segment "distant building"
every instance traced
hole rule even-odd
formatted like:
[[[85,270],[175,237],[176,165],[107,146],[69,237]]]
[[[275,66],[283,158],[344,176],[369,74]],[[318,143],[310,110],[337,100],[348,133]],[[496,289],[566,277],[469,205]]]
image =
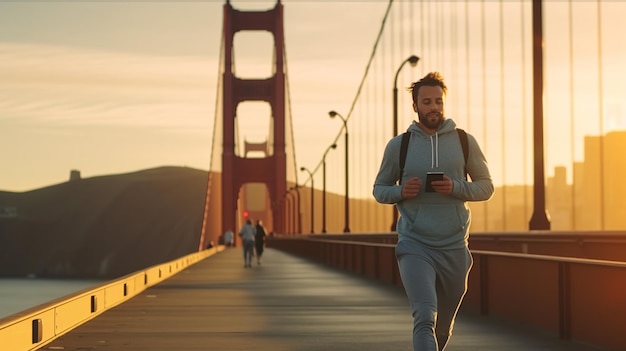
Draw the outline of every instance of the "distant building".
[[[552,230],[576,230],[583,231],[624,230],[626,226],[626,217],[623,210],[626,206],[626,169],[623,153],[626,148],[626,130],[610,131],[605,135],[585,136],[583,160],[572,162],[572,180],[568,182],[567,167],[558,165],[554,169],[554,176],[546,178],[546,210],[550,220]],[[473,212],[472,231],[521,231],[528,230],[528,221],[533,211],[533,185],[525,185],[506,185],[497,189],[491,201],[468,204]]]
[[[601,174],[603,184],[602,188],[603,194],[604,225],[602,227],[603,230],[616,230],[626,228],[626,216],[624,216],[624,209],[626,206],[626,184],[624,180],[626,177],[626,165],[624,162],[624,151],[626,147],[626,131],[613,131],[606,134],[603,147],[604,157],[602,164],[603,170]]]
[[[70,177],[69,181],[71,182],[78,181],[81,179],[81,175],[79,170],[71,170],[70,173]]]
[[[573,201],[572,186],[567,183],[567,168],[564,166],[558,166],[554,168],[554,177],[548,178],[547,180],[546,203],[550,217],[551,227],[552,230],[574,230],[574,222],[572,217],[575,212],[575,205]]]

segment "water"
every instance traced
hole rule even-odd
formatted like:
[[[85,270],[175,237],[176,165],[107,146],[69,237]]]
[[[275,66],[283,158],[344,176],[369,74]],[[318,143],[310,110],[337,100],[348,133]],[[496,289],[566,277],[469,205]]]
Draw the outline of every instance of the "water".
[[[8,316],[70,294],[92,287],[102,284],[105,281],[93,280],[61,280],[45,279],[23,278],[16,279],[10,278],[0,278],[0,319]]]

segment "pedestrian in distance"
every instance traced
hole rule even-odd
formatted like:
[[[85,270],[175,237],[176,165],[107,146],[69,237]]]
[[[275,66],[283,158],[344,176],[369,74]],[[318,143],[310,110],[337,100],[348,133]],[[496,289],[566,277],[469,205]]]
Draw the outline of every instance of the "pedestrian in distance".
[[[266,232],[262,224],[262,220],[257,220],[255,230],[256,228],[255,243],[256,255],[257,261],[257,265],[261,265],[261,258],[263,254],[264,250],[264,245],[266,234]]]
[[[239,235],[242,239],[243,247],[244,263],[244,267],[249,268],[251,267],[252,258],[254,254],[255,243],[255,239],[256,231],[250,219],[247,219],[245,224],[239,232]]]
[[[224,243],[226,246],[227,247],[232,247],[233,245],[233,240],[234,238],[233,233],[231,229],[228,229],[224,234]]]
[[[439,351],[444,350],[451,336],[455,318],[467,289],[467,280],[473,262],[468,243],[471,216],[467,201],[486,201],[493,196],[494,188],[485,157],[474,136],[457,129],[454,121],[446,117],[444,108],[447,88],[440,73],[432,71],[408,88],[412,95],[413,109],[419,118],[408,127],[404,148],[402,143],[403,135],[396,136],[387,143],[378,173],[374,182],[373,195],[378,202],[397,206],[400,216],[397,222],[398,241],[396,245],[395,252],[402,281],[413,314],[413,350],[426,351]],[[429,172],[439,172],[437,176],[428,175]]]

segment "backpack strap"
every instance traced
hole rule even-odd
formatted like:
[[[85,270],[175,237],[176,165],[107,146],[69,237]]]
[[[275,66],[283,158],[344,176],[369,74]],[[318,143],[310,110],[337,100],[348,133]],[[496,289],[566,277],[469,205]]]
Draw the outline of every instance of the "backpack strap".
[[[401,184],[404,168],[406,161],[409,140],[410,138],[410,132],[405,132],[402,137],[400,153],[399,157],[400,175],[398,184]],[[466,167],[469,154],[468,138],[466,132],[462,129],[456,127],[462,148],[465,164],[465,178],[467,181],[467,169]]]
[[[400,172],[398,185],[402,183],[402,178],[405,164],[407,155],[408,145],[410,137],[410,132],[406,131],[408,132],[403,133],[401,144],[400,154],[399,158]]]
[[[467,163],[469,155],[469,153],[468,138],[466,133],[463,129],[457,128],[457,131],[461,144],[464,157],[465,165],[465,170],[464,168],[465,176],[466,181],[467,179],[467,173],[468,175],[467,168]]]

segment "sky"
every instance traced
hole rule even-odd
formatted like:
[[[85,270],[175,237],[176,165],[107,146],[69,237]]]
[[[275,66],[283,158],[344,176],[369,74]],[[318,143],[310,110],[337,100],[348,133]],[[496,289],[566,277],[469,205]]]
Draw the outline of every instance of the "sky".
[[[0,1],[0,191],[27,191],[68,181],[71,170],[79,170],[83,178],[131,172],[161,166],[183,166],[209,171],[218,79],[224,0],[167,1],[119,1],[113,0],[79,1]],[[548,177],[557,165],[571,166],[572,162],[582,160],[584,136],[598,133],[598,109],[603,106],[605,130],[626,128],[626,107],[623,96],[626,86],[626,72],[622,64],[626,51],[623,35],[613,35],[626,11],[626,2],[603,0],[601,19],[595,1],[574,1],[573,25],[567,22],[568,1],[545,1],[544,16],[550,24],[545,26],[545,110],[546,170]],[[329,144],[340,132],[340,121],[328,118],[328,110],[349,111],[360,83],[388,4],[387,0],[342,1],[284,0],[285,45],[297,164],[313,168]],[[502,1],[510,16],[499,16],[497,2],[486,2],[483,22],[479,2],[451,2],[460,9],[469,4],[473,11],[468,20],[474,34],[469,42],[472,77],[468,83],[464,75],[454,75],[455,59],[439,48],[447,31],[429,30],[429,38],[415,38],[421,58],[416,71],[405,69],[402,73],[413,76],[426,69],[448,67],[452,81],[446,109],[477,137],[493,165],[492,172],[496,184],[528,182],[532,179],[532,167],[521,172],[507,170],[521,162],[523,143],[502,146],[499,138],[515,140],[521,136],[519,125],[531,126],[531,119],[522,115],[532,113],[532,91],[525,95],[526,108],[507,108],[506,124],[510,134],[499,133],[501,105],[521,104],[520,84],[531,88],[531,49],[525,48],[526,67],[519,65],[520,3]],[[245,31],[235,36],[236,75],[245,78],[265,78],[271,74],[271,34]],[[265,140],[269,115],[267,103],[243,103],[238,111],[239,133],[252,142]],[[412,30],[435,24],[442,3],[424,1],[425,17],[403,17]],[[240,10],[266,10],[275,7],[275,0],[232,0],[233,7]],[[401,130],[414,117],[406,101],[402,101]],[[363,145],[362,158],[382,152],[384,145]],[[494,79],[501,68],[500,56],[506,63],[506,84],[496,93],[504,80]],[[388,104],[381,116],[372,116],[389,128]],[[395,1],[395,12],[407,10],[407,2]],[[597,43],[597,22],[603,25],[601,48]],[[360,186],[368,195],[371,182],[369,175]],[[484,47],[480,45],[480,23],[485,23]],[[481,66],[483,52],[492,51],[489,62]],[[570,66],[569,30],[572,34],[573,62]],[[329,168],[340,169],[345,162],[336,155],[337,164]],[[576,148],[572,153],[568,134],[572,133]],[[599,101],[599,74],[601,76],[603,101]],[[603,52],[601,71],[597,62],[599,49]],[[571,114],[577,119],[571,128],[567,123]],[[525,154],[529,165],[532,152],[528,146]],[[530,4],[525,2],[527,21],[530,15]],[[524,68],[527,81],[519,82]],[[513,38],[503,41],[502,31]],[[458,25],[460,35],[464,25],[462,20]]]
[[[18,192],[31,190],[67,181],[71,170],[79,170],[83,178],[122,173],[163,166],[182,166],[205,170],[209,169],[220,48],[223,1],[208,0],[187,2],[169,1],[116,1],[68,2],[42,1],[0,2],[0,157],[2,164],[0,175],[0,190]],[[386,8],[388,1],[344,2],[283,0],[285,8],[285,37],[293,113],[309,117],[294,119],[294,134],[302,141],[296,144],[296,154],[304,155],[317,138],[331,139],[337,132],[337,122],[329,119],[327,114],[330,109],[347,110],[357,88]],[[268,41],[253,36],[242,38],[238,53],[269,50]],[[238,62],[238,75],[249,77],[268,70],[269,62]],[[274,7],[275,1],[232,1],[233,7],[242,10],[264,10]],[[329,136],[310,134],[310,127],[320,128],[331,131]],[[319,75],[320,67],[331,67],[341,74]],[[252,125],[248,132],[249,140],[263,139]]]

